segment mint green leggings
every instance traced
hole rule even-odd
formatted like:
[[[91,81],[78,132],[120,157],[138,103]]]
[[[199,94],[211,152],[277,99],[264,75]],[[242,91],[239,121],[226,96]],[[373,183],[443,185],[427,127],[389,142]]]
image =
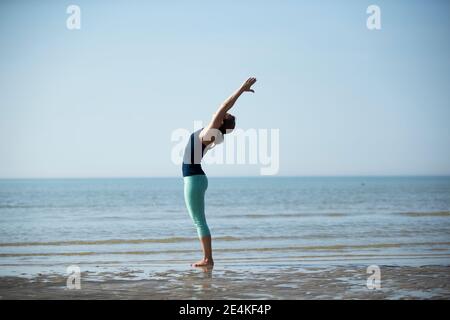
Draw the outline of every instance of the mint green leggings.
[[[208,181],[206,175],[196,175],[188,176],[184,177],[184,196],[186,205],[190,215],[197,229],[198,236],[200,237],[210,236],[210,231],[207,224],[205,216],[205,203],[204,199],[205,195],[208,185]]]

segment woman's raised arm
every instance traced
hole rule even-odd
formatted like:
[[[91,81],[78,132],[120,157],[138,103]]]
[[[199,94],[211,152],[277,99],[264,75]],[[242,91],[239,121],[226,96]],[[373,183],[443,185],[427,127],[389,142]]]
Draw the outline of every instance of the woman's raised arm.
[[[256,78],[249,78],[227,99],[223,102],[214,115],[211,121],[208,126],[204,129],[200,135],[201,137],[210,129],[219,129],[227,112],[233,107],[235,103],[242,93],[247,92],[254,92],[254,90],[250,87],[256,82]]]

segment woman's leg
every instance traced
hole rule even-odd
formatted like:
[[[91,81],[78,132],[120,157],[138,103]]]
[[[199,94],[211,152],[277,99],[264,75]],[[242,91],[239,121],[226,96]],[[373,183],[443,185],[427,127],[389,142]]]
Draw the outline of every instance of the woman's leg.
[[[211,235],[205,217],[205,203],[204,198],[208,183],[206,175],[194,175],[190,176],[184,177],[184,195],[187,208],[192,219],[197,229],[197,231],[202,247],[204,255],[203,259],[193,264],[193,266],[204,266],[213,265],[211,239]]]
[[[211,235],[207,236],[205,236],[200,238],[201,246],[202,244],[202,249],[204,254],[204,258],[201,260],[193,264],[192,265],[196,267],[199,266],[203,266],[212,265],[214,264],[212,254],[212,252]]]

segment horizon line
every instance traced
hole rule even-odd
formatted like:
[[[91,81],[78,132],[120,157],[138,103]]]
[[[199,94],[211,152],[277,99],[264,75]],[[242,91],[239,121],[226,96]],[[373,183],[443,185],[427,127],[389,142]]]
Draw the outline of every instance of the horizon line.
[[[225,176],[217,175],[206,175],[210,178],[353,178],[368,178],[411,177],[450,177],[450,174],[344,174],[340,175],[271,175],[267,176],[263,175],[223,175]],[[65,176],[67,177],[0,177],[0,180],[66,180],[77,179],[82,180],[93,179],[91,180],[99,179],[154,179],[183,178],[181,175],[179,176],[97,176],[75,177]]]

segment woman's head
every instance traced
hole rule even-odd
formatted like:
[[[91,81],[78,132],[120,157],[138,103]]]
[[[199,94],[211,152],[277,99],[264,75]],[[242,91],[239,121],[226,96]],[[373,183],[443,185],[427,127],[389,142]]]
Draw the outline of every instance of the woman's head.
[[[235,126],[235,117],[232,115],[228,113],[226,113],[223,120],[222,124],[219,129],[222,133],[223,134],[231,133],[234,130]]]

